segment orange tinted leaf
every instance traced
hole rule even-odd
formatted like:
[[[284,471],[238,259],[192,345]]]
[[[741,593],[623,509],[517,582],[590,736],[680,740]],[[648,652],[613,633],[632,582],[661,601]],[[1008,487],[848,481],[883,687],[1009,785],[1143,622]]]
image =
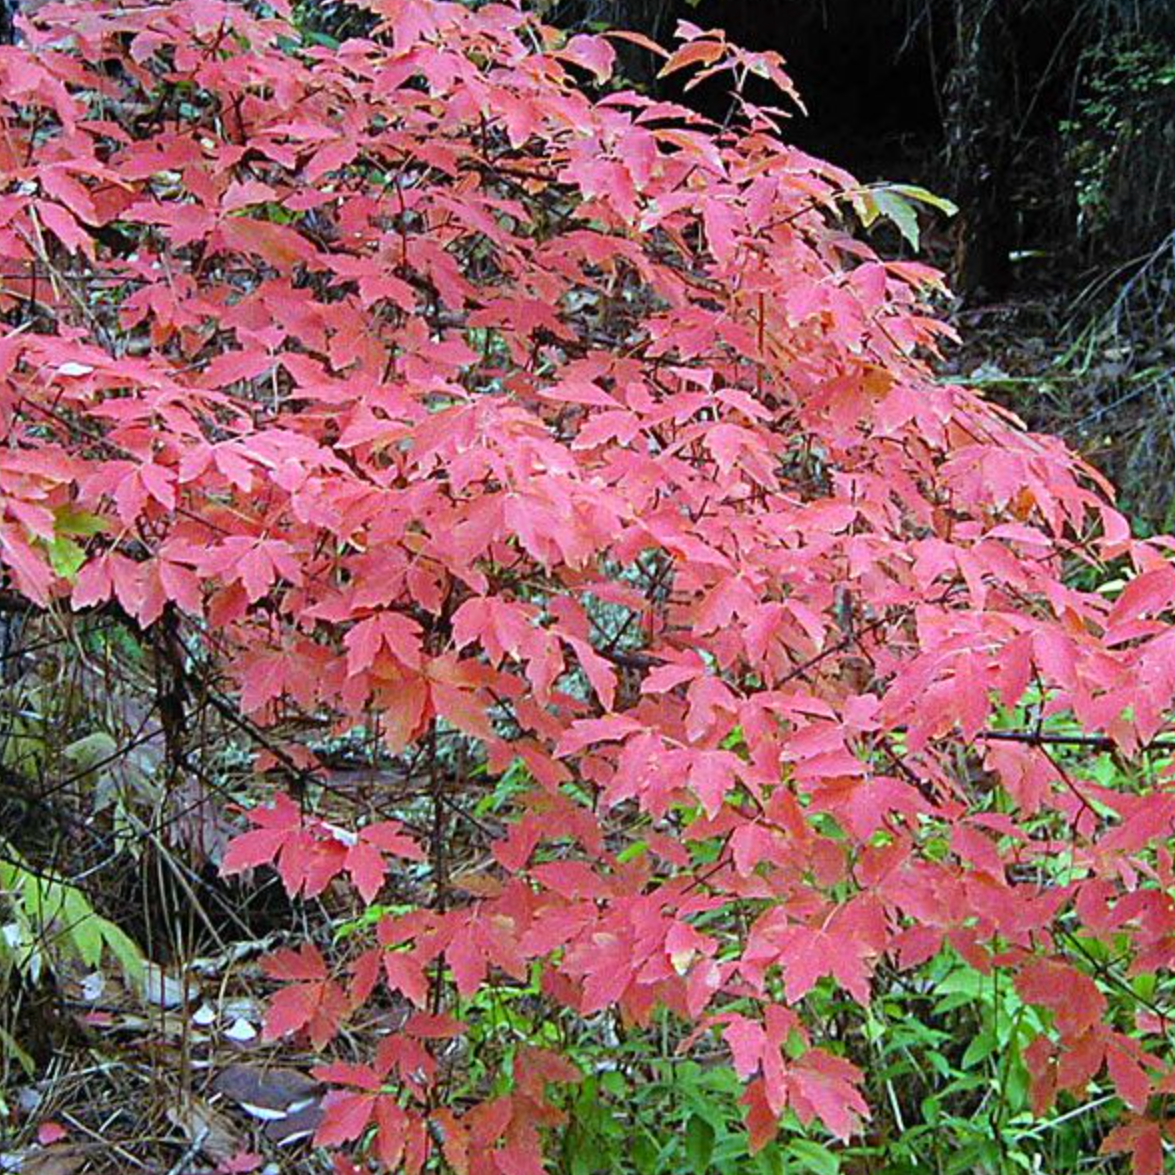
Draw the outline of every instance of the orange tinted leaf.
[[[710,65],[719,60],[728,50],[723,42],[715,40],[698,40],[686,44],[674,51],[659,72],[657,77],[664,77],[681,69],[697,64]]]

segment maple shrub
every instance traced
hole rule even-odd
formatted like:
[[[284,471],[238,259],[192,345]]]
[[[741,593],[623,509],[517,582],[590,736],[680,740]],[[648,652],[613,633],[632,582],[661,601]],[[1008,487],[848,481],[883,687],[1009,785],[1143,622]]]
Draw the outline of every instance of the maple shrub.
[[[0,339],[0,547],[8,590],[43,608],[106,611],[148,635],[168,625],[191,678],[214,683],[255,738],[257,787],[278,783],[222,859],[225,875],[275,866],[291,896],[355,896],[353,932],[276,952],[266,1037],[308,1039],[330,1090],[316,1138],[343,1171],[448,1166],[467,1175],[536,1173],[579,1072],[551,1034],[514,1049],[512,1069],[478,1093],[452,1079],[480,992],[529,986],[555,1015],[640,1027],[663,1015],[680,1026],[681,1050],[721,1047],[740,1079],[751,1149],[766,1147],[782,1121],[844,1140],[870,1131],[869,1079],[852,1042],[880,985],[949,955],[1016,992],[1035,1113],[1100,1088],[1123,1112],[1103,1144],[1156,1175],[1175,1127],[1168,1019],[1147,993],[1175,959],[1174,787],[1162,736],[1175,689],[1175,574],[1168,539],[1135,540],[1097,476],[1057,440],[1028,434],[1000,408],[935,378],[934,271],[881,259],[846,226],[859,189],[848,175],[787,145],[783,112],[736,97],[753,76],[794,100],[779,61],[684,23],[663,73],[726,78],[737,94],[726,126],[624,87],[609,38],[560,33],[513,6],[375,0],[371,39],[306,37],[282,11],[207,0],[81,0],[39,8],[19,46],[0,48],[2,310],[9,324]],[[318,757],[323,731],[383,747],[370,805],[340,819]],[[366,1056],[348,1052],[339,1028],[378,1007],[388,1013]],[[192,757],[173,714],[168,734],[179,770]],[[844,993],[836,1018],[812,1016],[814,998]],[[1123,767],[1111,780],[1092,769],[1108,753]]]

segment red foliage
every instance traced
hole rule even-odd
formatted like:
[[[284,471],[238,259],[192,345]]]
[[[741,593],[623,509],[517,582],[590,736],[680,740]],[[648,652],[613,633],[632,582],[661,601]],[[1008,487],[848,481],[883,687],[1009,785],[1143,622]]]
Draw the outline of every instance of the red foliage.
[[[117,608],[146,628],[171,609],[261,727],[302,714],[377,731],[408,773],[427,760],[438,813],[459,804],[473,763],[496,775],[520,759],[533,790],[514,799],[491,871],[460,897],[434,860],[435,902],[379,921],[377,942],[341,978],[312,946],[277,957],[269,1036],[304,1030],[321,1047],[378,983],[421,1008],[543,963],[546,995],[585,1014],[608,1008],[640,1024],[660,1005],[723,1036],[743,1078],[753,1140],[769,1139],[785,1106],[845,1138],[868,1116],[856,1067],[808,1038],[798,1011],[814,985],[828,979],[864,1005],[881,961],[914,968],[950,944],[977,968],[1005,967],[1052,1024],[1031,1055],[1040,1107],[1104,1069],[1137,1113],[1106,1141],[1156,1171],[1163,1123],[1145,1118],[1149,1096],[1171,1082],[1151,1040],[1107,1024],[1105,999],[1067,946],[1076,927],[1147,970],[1169,969],[1175,950],[1171,778],[1129,795],[1072,775],[1040,739],[991,740],[994,710],[1026,698],[1133,757],[1162,731],[1175,687],[1175,580],[1166,540],[1134,541],[1095,475],[1055,440],[1032,436],[969,390],[936,382],[928,363],[943,328],[923,306],[936,275],[918,264],[883,262],[842,226],[851,177],[786,145],[778,112],[742,105],[730,129],[610,83],[614,51],[603,37],[565,37],[510,6],[376,0],[378,37],[307,49],[285,23],[218,0],[87,2],[43,7],[25,47],[0,49],[2,310],[29,316],[0,340],[0,550],[9,583],[38,605]],[[437,1137],[460,1172],[539,1172],[542,1128],[559,1124],[545,1085],[576,1077],[558,1056],[527,1057],[512,1093],[460,1114],[438,1105],[433,1048],[461,1025],[422,1016],[383,1042],[372,1066],[326,1064],[318,1075],[336,1085],[318,1141],[334,1147],[373,1133],[372,1157],[417,1172]],[[370,903],[397,859],[423,855],[394,821],[342,831],[279,795],[228,852],[226,873],[274,862],[291,894],[317,895],[344,874]],[[774,56],[747,54],[688,26],[666,67],[785,79]],[[1063,584],[1067,560],[1134,576],[1117,598]],[[271,741],[259,766],[314,760]],[[1063,885],[1041,866],[1063,848],[1072,867]],[[1033,833],[1050,814],[1069,829],[1064,843]],[[435,773],[443,742],[461,745],[443,781]]]

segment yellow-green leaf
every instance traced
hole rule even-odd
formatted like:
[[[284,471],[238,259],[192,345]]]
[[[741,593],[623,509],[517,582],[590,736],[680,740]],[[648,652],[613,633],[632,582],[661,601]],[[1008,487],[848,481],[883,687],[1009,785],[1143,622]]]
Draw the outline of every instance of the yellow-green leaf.
[[[51,566],[58,575],[72,581],[76,576],[85,562],[86,557],[84,549],[73,539],[59,533],[52,541],[46,544]]]

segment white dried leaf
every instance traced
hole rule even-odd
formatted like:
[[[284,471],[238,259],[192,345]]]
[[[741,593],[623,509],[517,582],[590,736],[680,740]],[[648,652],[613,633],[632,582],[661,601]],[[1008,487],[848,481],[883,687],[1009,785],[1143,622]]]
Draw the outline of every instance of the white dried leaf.
[[[258,1034],[257,1030],[253,1024],[243,1018],[236,1018],[224,1034],[228,1039],[241,1043],[250,1041],[256,1038]]]

